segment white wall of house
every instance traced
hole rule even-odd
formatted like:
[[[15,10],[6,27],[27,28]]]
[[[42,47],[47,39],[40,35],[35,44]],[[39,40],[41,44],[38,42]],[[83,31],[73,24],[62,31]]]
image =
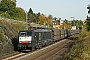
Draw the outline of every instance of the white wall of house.
[[[76,26],[72,26],[72,29],[70,30],[76,30]]]
[[[60,25],[62,25],[63,21],[64,20],[60,20]]]

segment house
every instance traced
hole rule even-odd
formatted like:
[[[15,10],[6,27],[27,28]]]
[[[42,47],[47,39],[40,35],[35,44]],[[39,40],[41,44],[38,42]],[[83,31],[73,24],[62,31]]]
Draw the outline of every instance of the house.
[[[53,28],[58,28],[59,30],[59,26],[62,25],[63,21],[63,20],[60,19],[62,18],[53,18],[52,20],[53,24]]]

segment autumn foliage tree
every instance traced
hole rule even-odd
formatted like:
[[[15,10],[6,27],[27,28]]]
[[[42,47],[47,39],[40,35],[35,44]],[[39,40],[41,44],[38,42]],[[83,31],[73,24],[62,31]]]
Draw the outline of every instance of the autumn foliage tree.
[[[65,21],[62,23],[63,24],[59,26],[59,28],[64,29],[71,29],[72,28],[71,24],[65,22]]]
[[[39,19],[38,23],[42,25],[49,26],[47,27],[52,26],[52,20],[50,16],[47,17],[43,14],[42,13],[39,17]]]
[[[52,15],[48,15],[47,20],[47,25],[53,27],[52,18],[53,18]]]
[[[39,16],[39,20],[38,23],[44,25],[42,24],[46,25],[46,18],[44,14],[42,14]]]

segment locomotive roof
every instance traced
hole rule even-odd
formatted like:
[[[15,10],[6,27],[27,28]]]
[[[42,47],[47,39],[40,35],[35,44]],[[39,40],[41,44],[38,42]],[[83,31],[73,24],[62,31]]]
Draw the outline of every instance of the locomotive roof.
[[[34,30],[22,30],[19,32],[30,32],[31,31],[32,32]]]
[[[43,29],[38,29],[36,30],[22,30],[19,32],[30,32],[34,31],[35,32],[51,32],[51,30]]]
[[[34,32],[51,32],[51,30],[43,29],[37,29],[39,30],[34,30]]]

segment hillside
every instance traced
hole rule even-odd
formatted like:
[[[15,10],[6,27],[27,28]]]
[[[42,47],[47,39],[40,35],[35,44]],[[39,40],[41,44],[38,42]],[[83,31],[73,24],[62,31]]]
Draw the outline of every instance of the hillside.
[[[90,60],[90,32],[82,32],[79,37],[78,39],[73,46],[70,51],[63,60]]]
[[[19,30],[25,29],[25,23],[23,22],[19,22],[14,20],[6,19],[0,19],[0,57],[4,55],[10,54],[11,53],[15,51],[16,49],[17,44],[18,34]]]

